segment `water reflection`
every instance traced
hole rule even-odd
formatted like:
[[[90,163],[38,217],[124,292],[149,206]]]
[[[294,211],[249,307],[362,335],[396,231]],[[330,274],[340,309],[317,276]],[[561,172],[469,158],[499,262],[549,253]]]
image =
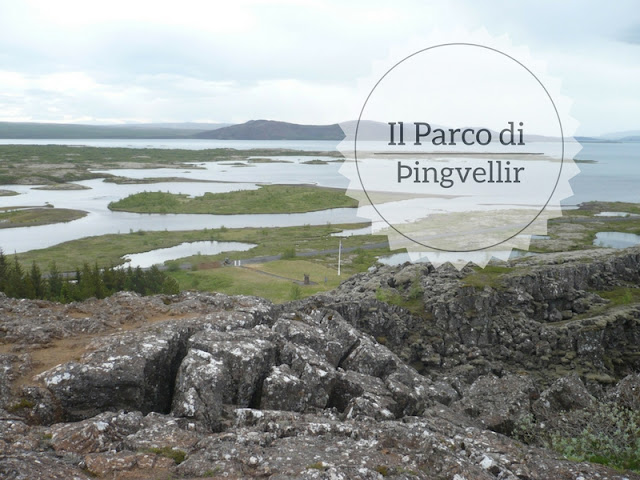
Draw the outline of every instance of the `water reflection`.
[[[253,244],[234,242],[201,241],[195,242],[186,242],[176,246],[172,247],[157,249],[142,253],[125,255],[123,258],[133,268],[137,267],[146,268],[156,265],[160,265],[167,261],[197,255],[213,255],[224,252],[239,251],[245,251],[257,246]]]
[[[597,232],[593,244],[601,247],[622,249],[640,244],[640,235],[630,233],[618,232]]]

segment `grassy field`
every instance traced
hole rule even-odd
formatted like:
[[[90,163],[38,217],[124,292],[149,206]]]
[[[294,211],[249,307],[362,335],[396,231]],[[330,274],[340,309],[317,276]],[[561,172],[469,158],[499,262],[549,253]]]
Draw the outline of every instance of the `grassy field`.
[[[204,180],[182,177],[157,177],[135,178],[116,176],[112,176],[104,179],[104,182],[119,184],[151,184],[155,183],[178,182],[182,183],[187,182],[210,183],[217,183],[209,180]]]
[[[256,190],[243,190],[224,193],[205,193],[203,196],[192,198],[185,194],[176,194],[161,192],[143,192],[131,195],[123,199],[109,204],[110,210],[140,213],[173,213],[196,214],[249,214],[294,213],[306,212],[343,207],[357,207],[358,203],[355,199],[347,196],[340,190],[328,188],[304,186],[266,185]]]
[[[44,225],[72,221],[86,216],[87,212],[77,210],[57,208],[26,208],[22,209],[9,211],[0,211],[0,228],[26,227]]]
[[[227,148],[200,150],[166,149],[105,148],[80,146],[48,145],[1,145],[0,150],[0,185],[7,184],[64,183],[88,179],[105,177],[105,174],[94,173],[90,170],[125,168],[161,168],[193,166],[202,162],[223,161],[245,161],[250,157],[263,156],[314,155],[330,156],[341,158],[339,152],[306,152],[282,149],[263,149],[239,150]]]
[[[594,201],[581,204],[579,208],[574,210],[568,210],[567,213],[571,216],[591,216],[601,212],[626,212],[632,214],[640,214],[640,204],[621,202],[611,202]]]
[[[32,188],[35,190],[65,191],[88,190],[92,188],[83,185],[72,183],[58,183],[56,184],[51,184]]]
[[[330,290],[338,286],[340,282],[348,277],[348,274],[338,277],[336,269],[327,267],[314,261],[304,260],[280,260],[261,264],[255,264],[249,265],[245,268],[235,267],[228,267],[204,270],[170,272],[169,274],[178,281],[181,289],[192,289],[206,291],[217,291],[232,295],[255,295],[267,298],[277,303],[306,297],[316,293]],[[274,277],[260,272],[266,272],[285,277],[302,281],[305,273],[310,275],[310,280],[317,285],[299,285],[290,280]],[[328,281],[324,283],[325,276]]]
[[[129,253],[138,253],[160,248],[170,247],[186,242],[215,240],[220,241],[234,241],[258,244],[253,249],[244,252],[224,253],[212,256],[190,257],[184,260],[195,264],[219,261],[227,257],[239,259],[270,255],[280,255],[292,248],[297,252],[332,249],[338,247],[338,239],[329,235],[344,229],[363,227],[362,224],[306,226],[276,228],[210,229],[191,231],[162,231],[150,232],[142,231],[89,237],[67,242],[47,248],[18,254],[19,260],[28,268],[33,260],[42,269],[46,271],[51,260],[55,259],[59,270],[71,271],[85,262],[92,264],[96,261],[100,267],[123,264],[122,256]],[[384,242],[387,238],[383,236],[358,236],[343,239],[343,247],[355,247],[369,243]],[[332,262],[330,256],[321,262],[328,263]],[[372,255],[368,249],[362,256]],[[389,251],[385,249],[378,249],[384,253]]]

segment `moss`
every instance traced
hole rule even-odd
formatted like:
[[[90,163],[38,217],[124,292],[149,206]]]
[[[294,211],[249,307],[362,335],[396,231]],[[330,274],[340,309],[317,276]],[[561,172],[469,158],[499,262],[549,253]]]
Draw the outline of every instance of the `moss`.
[[[474,271],[468,275],[464,277],[461,281],[463,285],[473,287],[478,289],[482,289],[486,287],[490,287],[496,289],[500,289],[504,288],[502,281],[504,275],[513,271],[513,269],[509,267],[490,265],[488,265],[484,268],[474,267]]]
[[[375,469],[376,471],[384,477],[389,476],[390,474],[390,470],[388,466],[384,465],[378,465]]]
[[[176,464],[180,464],[185,460],[186,456],[186,452],[167,446],[160,448],[156,447],[148,449],[148,452],[168,458],[173,459]]]
[[[611,306],[627,305],[640,302],[640,288],[622,287],[618,287],[613,289],[604,291],[595,291],[599,296],[609,301]]]
[[[29,409],[33,408],[36,404],[34,402],[30,400],[25,398],[21,398],[19,401],[9,406],[7,409],[10,412],[16,412],[20,410]]]
[[[314,463],[306,466],[307,469],[312,469],[321,470],[323,471],[327,469],[323,462],[319,461],[319,462]]]
[[[379,288],[375,295],[377,300],[388,304],[397,306],[405,309],[414,315],[426,318],[428,314],[425,311],[424,303],[422,299],[422,295],[418,296],[413,295],[412,297],[406,298],[396,291],[391,289]]]
[[[210,469],[205,472],[204,471],[203,477],[213,477],[222,473],[223,472],[223,468],[219,466],[217,466],[213,469]]]
[[[379,344],[383,345],[386,345],[388,341],[386,336],[379,336],[377,338],[376,336],[376,340]]]
[[[596,382],[604,384],[615,384],[616,382],[615,378],[612,377],[606,374],[600,373],[588,373],[584,376],[587,380]]]

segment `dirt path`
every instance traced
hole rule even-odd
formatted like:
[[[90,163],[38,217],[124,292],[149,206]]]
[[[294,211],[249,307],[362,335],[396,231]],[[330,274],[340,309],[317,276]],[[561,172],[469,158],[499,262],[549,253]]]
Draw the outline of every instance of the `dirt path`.
[[[299,280],[279,275],[254,268],[242,265],[238,266],[238,267],[254,272],[266,275],[273,277],[290,281],[299,285],[304,285],[304,282]],[[317,285],[318,283],[313,281],[309,281],[308,285]]]

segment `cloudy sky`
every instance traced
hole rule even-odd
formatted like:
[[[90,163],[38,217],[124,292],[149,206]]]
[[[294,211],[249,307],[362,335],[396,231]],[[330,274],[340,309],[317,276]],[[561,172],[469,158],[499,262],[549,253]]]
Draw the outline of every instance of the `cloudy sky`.
[[[506,36],[514,45],[527,47],[532,56],[545,63],[548,73],[562,81],[562,93],[573,100],[571,114],[580,124],[578,133],[585,135],[640,129],[640,11],[636,0],[596,1],[464,1],[357,1],[287,0],[179,1],[28,1],[0,0],[0,120],[84,123],[159,122],[199,121],[235,123],[260,118],[306,123],[332,123],[356,117],[367,91],[363,89],[375,63],[388,61],[391,52],[424,49],[435,30],[455,41],[455,31],[485,31],[491,36]]]

